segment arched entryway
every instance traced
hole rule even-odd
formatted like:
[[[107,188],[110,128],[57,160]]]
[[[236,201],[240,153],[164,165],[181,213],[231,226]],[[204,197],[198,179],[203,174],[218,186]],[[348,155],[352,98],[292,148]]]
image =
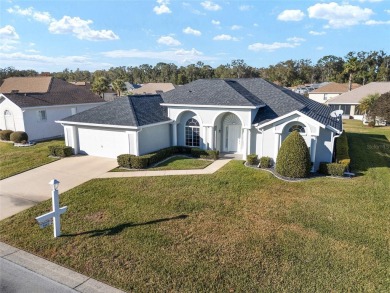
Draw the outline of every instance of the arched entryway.
[[[222,120],[222,151],[224,152],[241,153],[241,143],[242,129],[242,125],[239,117],[232,113],[227,113]]]

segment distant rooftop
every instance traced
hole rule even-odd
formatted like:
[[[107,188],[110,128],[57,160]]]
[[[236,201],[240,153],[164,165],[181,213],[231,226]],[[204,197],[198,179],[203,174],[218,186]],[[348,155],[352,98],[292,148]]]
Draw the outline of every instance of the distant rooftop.
[[[372,82],[370,83],[365,85],[348,92],[347,92],[327,101],[327,104],[359,104],[361,100],[371,94],[383,94],[389,92],[390,92],[390,82]]]
[[[340,93],[338,94],[344,93],[349,91],[349,84],[347,83],[342,83],[344,84],[339,83],[331,82],[317,89],[310,92],[310,93],[314,94],[321,93]],[[354,83],[352,85],[352,90],[357,88],[361,86],[360,84]]]
[[[148,94],[149,95],[155,94],[163,92],[167,92],[176,88],[175,87],[172,83],[145,83],[147,84],[143,84],[138,88],[134,88],[131,92],[136,95]]]
[[[0,93],[6,94],[9,93],[48,93],[49,89],[52,79],[52,77],[43,76],[45,77],[38,76],[40,77],[12,77],[5,79],[3,83],[0,87]]]

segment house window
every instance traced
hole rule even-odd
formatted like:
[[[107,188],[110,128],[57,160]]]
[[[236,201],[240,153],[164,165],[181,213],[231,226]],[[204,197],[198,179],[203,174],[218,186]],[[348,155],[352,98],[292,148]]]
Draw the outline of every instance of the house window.
[[[298,131],[300,133],[305,133],[305,128],[303,126],[299,125],[294,125],[289,128],[289,132]]]
[[[197,120],[193,118],[191,118],[186,122],[185,131],[185,145],[188,146],[195,147],[199,147],[200,145],[200,129],[199,124]]]
[[[46,110],[39,110],[38,113],[38,117],[39,121],[46,121],[47,119]]]
[[[9,110],[5,110],[4,115],[5,116],[11,116],[12,115],[10,111]]]

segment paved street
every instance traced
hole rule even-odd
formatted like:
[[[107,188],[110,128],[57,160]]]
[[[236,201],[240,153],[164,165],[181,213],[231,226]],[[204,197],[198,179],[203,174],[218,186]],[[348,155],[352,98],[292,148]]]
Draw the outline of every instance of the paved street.
[[[51,163],[22,173],[2,180],[0,180],[0,220],[15,214],[51,197],[51,188],[48,183],[54,178],[60,180],[60,186],[59,188],[60,194],[83,183],[99,176],[116,167],[117,163],[116,159],[103,158],[90,156],[73,156],[71,157],[62,159]]]

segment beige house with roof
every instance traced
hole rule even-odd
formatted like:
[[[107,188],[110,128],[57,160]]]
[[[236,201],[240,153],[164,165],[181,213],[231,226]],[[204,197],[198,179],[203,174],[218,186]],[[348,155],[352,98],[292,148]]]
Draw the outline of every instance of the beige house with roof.
[[[361,100],[369,95],[378,93],[380,95],[385,93],[390,92],[390,82],[372,82],[365,85],[357,88],[349,92],[347,92],[333,98],[326,103],[334,110],[338,110],[340,109],[344,111],[344,118],[352,117],[355,119],[363,120],[363,113],[360,112],[357,106],[359,105]]]
[[[325,103],[330,99],[340,95],[349,91],[349,84],[347,83],[342,84],[340,83],[332,82],[328,84],[310,92],[309,93],[309,98],[316,101],[321,103]],[[357,88],[361,85],[354,83],[352,85],[352,90]]]
[[[156,94],[169,91],[175,89],[175,86],[171,83],[148,83],[144,84],[140,84],[142,85],[138,88],[135,88],[129,92],[135,95],[147,95]]]

